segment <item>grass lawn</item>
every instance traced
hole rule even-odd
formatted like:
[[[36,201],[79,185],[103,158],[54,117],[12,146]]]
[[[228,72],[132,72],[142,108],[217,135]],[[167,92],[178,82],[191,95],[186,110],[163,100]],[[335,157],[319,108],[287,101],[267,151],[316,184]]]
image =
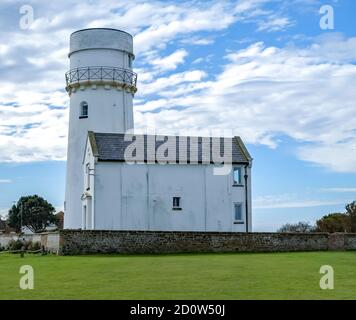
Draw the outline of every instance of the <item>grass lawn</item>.
[[[28,255],[21,259],[19,255],[0,254],[0,299],[356,299],[356,252],[306,252],[304,253],[210,254],[151,255],[122,256],[118,255],[86,256],[50,256]],[[19,289],[19,267],[26,264],[33,266],[35,274],[35,290],[23,290]],[[322,265],[332,265],[335,273],[335,290],[320,290],[319,283],[321,276],[318,271]]]

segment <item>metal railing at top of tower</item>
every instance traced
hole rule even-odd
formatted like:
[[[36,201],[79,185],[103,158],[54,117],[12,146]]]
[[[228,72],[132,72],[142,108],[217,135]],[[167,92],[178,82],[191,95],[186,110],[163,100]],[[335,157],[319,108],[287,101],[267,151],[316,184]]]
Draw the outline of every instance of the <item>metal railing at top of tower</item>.
[[[68,86],[72,84],[77,83],[84,81],[96,81],[103,80],[107,81],[120,82],[131,86],[136,87],[137,81],[137,74],[130,70],[129,69],[113,67],[95,66],[85,67],[75,68],[70,70],[65,74],[66,80],[66,85]]]

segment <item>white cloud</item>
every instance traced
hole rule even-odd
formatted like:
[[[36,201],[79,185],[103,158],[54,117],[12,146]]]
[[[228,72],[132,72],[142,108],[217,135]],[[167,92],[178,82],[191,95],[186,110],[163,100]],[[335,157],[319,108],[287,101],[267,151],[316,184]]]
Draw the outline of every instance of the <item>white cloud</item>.
[[[267,30],[271,32],[274,31],[274,32],[277,31],[283,30],[287,27],[289,27],[293,24],[292,23],[287,17],[269,17],[267,20],[259,22],[258,31],[263,31]]]
[[[227,2],[215,2],[212,6],[210,2],[207,6],[197,6],[197,3],[191,4],[184,4],[179,7],[170,7],[175,11],[174,19],[159,22],[159,24],[155,23],[136,35],[134,41],[135,46],[138,53],[152,49],[158,42],[164,47],[167,42],[175,37],[201,31],[214,31],[224,29],[236,21],[237,17],[231,10],[231,5]]]
[[[348,137],[345,131],[345,139],[349,139],[349,142],[337,141],[327,141],[323,142],[319,145],[306,146],[299,148],[297,154],[300,159],[314,163],[325,167],[333,171],[338,172],[356,172],[356,137],[351,136],[351,132]]]
[[[283,12],[283,8],[285,8],[288,2],[278,1],[273,2],[278,5],[275,9],[264,9],[264,4],[269,3],[273,3],[272,1],[266,0],[241,0],[238,1],[234,11],[239,14],[239,20],[245,22],[254,23],[258,25],[257,31],[266,31],[271,32],[282,31],[294,25],[294,22]]]
[[[9,208],[0,208],[0,218],[4,218],[3,219],[8,215]]]
[[[193,90],[185,84],[177,83],[174,88],[166,88],[162,93],[156,92],[165,98],[166,109],[157,114],[144,115],[156,119],[157,126],[163,131],[168,131],[177,127],[185,128],[189,132],[217,128],[233,129],[249,143],[264,144],[274,148],[278,146],[280,135],[286,135],[297,141],[299,146],[295,153],[300,159],[308,161],[335,171],[346,172],[356,172],[356,121],[355,110],[356,92],[353,87],[356,80],[356,66],[351,61],[354,54],[353,38],[343,39],[332,37],[316,40],[315,44],[304,48],[293,46],[281,48],[273,47],[266,47],[263,43],[259,42],[239,51],[230,53],[226,57],[228,61],[223,70],[214,80],[195,82],[194,87],[202,90]],[[146,111],[155,111],[154,104],[162,99],[146,102],[151,108]],[[175,109],[175,106],[184,106],[184,109]],[[137,111],[145,111],[143,107]],[[328,53],[323,52],[328,48]],[[336,52],[332,52],[333,47]]]
[[[1,33],[0,58],[2,62],[0,69],[0,152],[0,162],[21,162],[65,159],[67,126],[68,98],[64,90],[64,74],[68,67],[68,40],[70,33],[76,29],[90,27],[112,27],[126,30],[135,35],[135,53],[143,58],[140,62],[149,63],[144,57],[151,49],[157,56],[152,62],[154,71],[142,69],[139,80],[143,83],[141,90],[145,92],[145,80],[154,81],[159,73],[173,70],[183,62],[188,53],[185,49],[176,50],[173,54],[162,58],[158,52],[172,41],[182,41],[196,37],[196,32],[223,30],[236,21],[237,17],[231,10],[233,3],[229,1],[223,2],[217,1],[186,2],[176,3],[165,1],[153,1],[149,3],[139,0],[134,2],[126,0],[115,2],[109,0],[95,1],[83,1],[76,3],[69,1],[54,2],[29,0],[28,4],[33,6],[35,19],[29,30],[20,30],[19,23],[21,16],[18,9],[22,2],[18,0],[13,0],[10,7],[4,0],[0,4],[1,20],[0,18]],[[191,79],[184,79],[179,75],[168,76],[166,80],[171,80],[173,84],[179,82],[199,81],[204,72],[192,70],[190,74]],[[152,84],[159,85],[159,80]]]
[[[205,38],[193,37],[191,38],[186,38],[181,41],[182,44],[198,45],[202,45],[202,46],[206,45],[210,45],[214,43],[214,39],[210,38]]]
[[[311,200],[303,200],[305,201],[301,201],[281,202],[273,201],[269,203],[260,203],[256,201],[254,205],[253,206],[254,209],[281,208],[302,208],[317,207],[333,205],[339,205],[343,204],[343,202],[337,201],[331,201]]]
[[[188,54],[187,50],[182,49],[180,49],[165,57],[157,57],[150,61],[147,62],[152,65],[161,72],[170,70],[174,70],[176,69],[178,65],[183,63],[185,58]]]
[[[345,193],[356,193],[356,186],[355,188],[349,187],[342,188],[338,187],[333,187],[335,188],[323,188],[319,190],[326,192]]]
[[[99,2],[85,1],[76,4],[71,1],[52,2],[38,1],[29,1],[28,4],[33,6],[36,19],[29,30],[20,30],[18,24],[21,17],[15,4],[21,5],[20,1],[13,1],[15,18],[9,21],[4,11],[9,9],[2,1],[0,8],[2,13],[0,39],[1,39],[0,56],[2,63],[0,69],[0,151],[0,162],[24,162],[48,160],[65,160],[67,137],[68,97],[64,90],[64,74],[68,67],[67,51],[69,34],[75,29],[93,26],[122,28],[136,35],[135,40],[136,53],[144,53],[151,49],[157,50],[179,35],[181,40],[199,30],[215,30],[225,28],[235,20],[228,12],[228,4],[225,6],[217,1],[208,7],[202,3],[194,5],[188,3],[176,4],[165,2],[153,1],[148,4],[142,1],[124,1],[116,2],[105,0]],[[158,54],[152,62],[157,72],[172,70],[182,63],[188,54],[187,50],[181,49],[162,59]],[[198,73],[194,71],[190,74],[191,79],[185,79],[178,75],[168,78],[172,83],[192,81]],[[220,20],[216,25],[206,22],[214,16]],[[144,75],[140,74],[140,80],[144,80]],[[145,73],[152,79],[152,74]]]
[[[305,208],[326,206],[333,205],[344,205],[346,201],[340,200],[336,200],[314,199],[302,199],[296,195],[286,194],[282,194],[278,195],[272,195],[262,196],[258,197],[253,200],[253,209],[260,209],[283,208]]]
[[[199,70],[195,70],[193,71],[189,71],[173,74],[167,77],[162,77],[155,80],[151,82],[144,82],[146,83],[140,82],[138,84],[138,88],[140,91],[139,96],[144,96],[149,94],[156,93],[164,95],[167,91],[166,92],[167,88],[171,88],[171,90],[175,91],[180,88],[178,86],[182,84],[201,81],[206,75],[205,71]]]
[[[0,184],[5,183],[3,184],[7,183],[5,184],[9,183],[12,183],[12,180],[8,179],[0,179]]]
[[[64,85],[63,76],[67,68],[68,35],[75,29],[93,26],[122,28],[134,34],[135,49],[139,67],[139,90],[136,96],[135,112],[137,127],[142,128],[146,122],[155,121],[161,132],[184,129],[188,132],[219,128],[232,129],[247,142],[267,145],[274,148],[278,146],[280,135],[286,135],[301,143],[295,153],[299,158],[337,171],[356,172],[355,104],[356,94],[353,85],[356,79],[356,38],[344,38],[340,35],[334,34],[317,38],[312,46],[301,48],[295,46],[279,47],[268,47],[259,42],[239,51],[230,52],[225,58],[214,62],[224,69],[218,74],[210,74],[203,68],[174,72],[178,65],[183,63],[189,53],[186,48],[178,49],[182,43],[208,44],[207,39],[214,39],[234,23],[253,23],[267,31],[288,26],[292,20],[280,10],[272,15],[264,7],[268,0],[189,2],[176,3],[155,1],[149,3],[142,1],[82,1],[73,5],[73,1],[48,2],[40,1],[28,1],[34,6],[36,20],[29,31],[18,30],[18,21],[4,13],[1,21],[0,70],[0,161],[17,162],[65,159],[67,126],[68,98],[63,89]],[[160,55],[162,49],[178,43],[170,55]],[[204,66],[205,57],[198,57],[192,65]],[[1,2],[0,10],[8,8]],[[164,76],[160,73],[174,70]]]
[[[213,54],[208,54],[207,56],[201,57],[198,58],[193,61],[192,64],[199,64],[203,63],[207,64],[211,64],[212,60],[214,56]]]

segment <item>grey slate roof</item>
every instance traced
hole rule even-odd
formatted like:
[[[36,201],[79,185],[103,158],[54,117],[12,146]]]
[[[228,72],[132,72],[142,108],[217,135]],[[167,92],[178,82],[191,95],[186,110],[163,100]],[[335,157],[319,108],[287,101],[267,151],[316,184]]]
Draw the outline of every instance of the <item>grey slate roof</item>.
[[[205,138],[199,137],[169,136],[153,135],[131,134],[123,134],[99,133],[89,132],[89,138],[94,155],[97,156],[99,161],[125,161],[125,150],[134,142],[137,150],[132,152],[134,148],[132,144],[130,151],[126,154],[133,154],[135,160],[141,162],[154,162],[153,158],[162,161],[167,160],[171,163],[180,163],[179,158],[186,157],[188,163],[218,163],[219,157],[224,155],[224,143],[228,143],[225,151],[226,155],[226,159],[225,163],[249,163],[252,159],[244,145],[240,137],[227,138],[215,137],[209,137]],[[164,151],[167,145],[173,147],[170,152]],[[159,151],[159,147],[165,143],[165,145]],[[184,142],[186,140],[186,148]],[[141,153],[137,149],[142,150]]]

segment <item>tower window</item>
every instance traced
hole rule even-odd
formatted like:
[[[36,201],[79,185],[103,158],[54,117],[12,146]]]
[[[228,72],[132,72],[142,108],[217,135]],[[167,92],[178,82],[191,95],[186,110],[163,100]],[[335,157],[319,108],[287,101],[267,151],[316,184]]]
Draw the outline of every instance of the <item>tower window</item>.
[[[80,118],[87,118],[88,116],[88,103],[84,101],[82,103],[81,101],[80,108]]]

